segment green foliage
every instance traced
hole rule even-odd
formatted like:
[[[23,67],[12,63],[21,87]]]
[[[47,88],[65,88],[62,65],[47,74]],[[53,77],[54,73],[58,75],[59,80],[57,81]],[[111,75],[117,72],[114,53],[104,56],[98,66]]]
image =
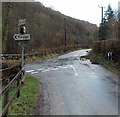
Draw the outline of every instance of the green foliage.
[[[25,77],[26,77],[25,79],[24,86],[21,88],[20,93],[20,97],[15,99],[11,105],[9,109],[9,115],[30,115],[30,114],[32,110],[35,105],[34,105],[36,101],[37,93],[38,89],[37,91],[38,87],[38,82],[36,78],[27,74]]]
[[[94,52],[96,53],[103,54],[104,57],[107,58],[107,54],[110,50],[113,54],[113,61],[115,62],[119,62],[120,56],[120,40],[118,40],[112,39],[114,40],[109,40],[97,41],[93,42],[93,43],[92,47]]]
[[[104,17],[101,23],[100,22],[99,33],[99,40],[114,39],[118,38],[118,35],[117,37],[118,33],[118,22],[115,16],[114,10],[113,12],[111,5],[110,7],[110,5],[109,3],[107,10],[108,11],[105,11]]]
[[[104,40],[107,39],[107,32],[108,28],[107,23],[105,19],[102,20],[104,21],[100,23],[99,32],[99,38],[100,40]]]
[[[109,4],[107,8],[107,11],[105,11],[104,18],[107,20],[111,18],[112,17],[114,17],[114,13],[110,4]]]

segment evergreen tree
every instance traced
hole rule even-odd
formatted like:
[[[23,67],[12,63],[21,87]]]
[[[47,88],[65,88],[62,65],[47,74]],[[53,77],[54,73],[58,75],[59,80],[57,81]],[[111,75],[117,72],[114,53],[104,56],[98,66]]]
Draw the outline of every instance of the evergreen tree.
[[[100,40],[104,40],[107,39],[107,32],[108,28],[107,23],[105,17],[100,24],[99,31],[99,38]]]
[[[116,34],[116,22],[115,18],[114,13],[111,6],[109,5],[111,4],[109,4],[106,11],[105,12],[104,17],[100,25],[99,30],[99,38],[100,40],[104,40],[108,39],[115,38]]]
[[[105,10],[104,18],[107,20],[112,19],[110,18],[114,17],[114,13],[110,4],[109,4],[106,11]]]
[[[117,17],[118,19],[117,18],[118,22],[118,39],[120,39],[120,7],[119,5],[118,12],[117,16],[118,15]],[[120,4],[120,2],[118,3]]]

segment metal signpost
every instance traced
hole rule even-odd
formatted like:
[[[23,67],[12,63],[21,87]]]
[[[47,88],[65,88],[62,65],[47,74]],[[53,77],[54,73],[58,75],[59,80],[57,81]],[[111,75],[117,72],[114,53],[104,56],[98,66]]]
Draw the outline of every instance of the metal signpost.
[[[23,41],[28,40],[29,42],[30,38],[30,34],[23,34],[25,35],[20,34],[16,34],[13,36],[14,40],[19,41]]]
[[[18,42],[18,43],[21,47],[22,50],[21,55],[22,62],[21,63],[21,67],[23,68],[25,64],[24,55],[25,47],[27,43],[30,39],[30,34],[26,34],[26,28],[25,23],[26,25],[26,19],[22,19],[18,21],[19,30],[20,34],[16,34],[13,36],[14,40]]]
[[[22,19],[18,21],[18,25],[20,26],[26,24],[26,19]]]

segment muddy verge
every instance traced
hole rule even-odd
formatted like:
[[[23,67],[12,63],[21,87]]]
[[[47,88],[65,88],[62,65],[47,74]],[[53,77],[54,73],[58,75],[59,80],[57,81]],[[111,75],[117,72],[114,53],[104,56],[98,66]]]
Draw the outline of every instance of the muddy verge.
[[[99,64],[99,62],[98,61],[94,59],[88,54],[89,55],[81,56],[80,55],[80,60],[83,59],[89,59],[92,64]]]
[[[38,86],[37,93],[36,100],[33,107],[31,112],[30,115],[35,115],[33,116],[42,115],[40,111],[41,111],[42,105],[42,99],[41,90],[41,86]],[[37,77],[36,78],[38,82],[38,85],[41,84],[39,79],[41,78]]]

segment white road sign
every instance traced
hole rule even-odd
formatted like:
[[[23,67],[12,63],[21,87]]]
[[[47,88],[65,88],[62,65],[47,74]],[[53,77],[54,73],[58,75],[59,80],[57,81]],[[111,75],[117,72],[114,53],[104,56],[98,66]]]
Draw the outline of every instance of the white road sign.
[[[19,20],[18,26],[19,24],[19,26],[22,25],[26,24],[26,19],[23,19]]]
[[[16,34],[13,36],[14,40],[20,41],[29,40],[30,40],[30,34],[22,34],[24,35],[18,34]]]

